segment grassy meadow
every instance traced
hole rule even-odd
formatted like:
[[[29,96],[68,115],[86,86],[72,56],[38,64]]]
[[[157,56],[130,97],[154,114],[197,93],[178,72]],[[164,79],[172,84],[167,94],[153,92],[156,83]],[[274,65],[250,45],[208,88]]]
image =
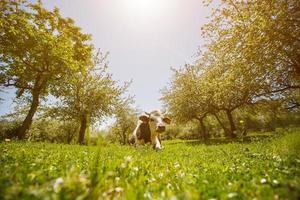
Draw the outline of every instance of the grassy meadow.
[[[295,130],[257,140],[254,136],[246,141],[233,142],[221,140],[212,140],[205,144],[198,141],[188,141],[176,140],[163,142],[164,147],[163,151],[155,151],[149,146],[134,147],[111,144],[101,144],[97,146],[85,146],[29,142],[9,141],[0,143],[0,165],[1,169],[0,182],[0,199],[173,199],[300,199],[300,130]]]
[[[204,0],[200,1],[148,0],[97,0],[74,1],[28,0],[0,0],[0,200],[77,200],[130,199],[179,200],[199,199],[218,200],[228,199],[275,200],[300,200],[300,22],[300,0]],[[127,144],[132,136],[136,143],[138,138],[151,141],[156,148],[160,148],[158,133],[164,138],[162,150],[154,150],[151,145],[134,147]]]

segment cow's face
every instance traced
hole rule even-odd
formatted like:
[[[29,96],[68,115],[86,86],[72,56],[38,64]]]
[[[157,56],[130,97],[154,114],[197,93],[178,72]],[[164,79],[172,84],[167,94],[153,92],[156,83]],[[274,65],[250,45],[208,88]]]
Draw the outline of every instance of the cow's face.
[[[156,127],[156,132],[160,133],[165,131],[166,130],[166,126],[168,123],[169,125],[171,121],[168,117],[164,117],[162,113],[158,110],[155,110],[149,113],[146,113],[140,116],[139,119],[144,123],[149,123],[149,121],[153,121],[155,123]]]

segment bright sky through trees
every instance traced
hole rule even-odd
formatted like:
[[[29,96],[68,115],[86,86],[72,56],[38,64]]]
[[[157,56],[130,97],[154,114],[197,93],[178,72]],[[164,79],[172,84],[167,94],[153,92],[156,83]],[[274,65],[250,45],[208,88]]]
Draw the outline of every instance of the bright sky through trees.
[[[166,13],[167,7],[166,1],[156,0],[125,0],[121,2],[124,11],[128,13],[127,14],[142,20],[148,20],[152,18],[152,19],[156,17],[162,16],[165,11]]]
[[[120,82],[134,80],[128,92],[135,97],[136,104],[143,110],[148,110],[161,107],[159,99],[161,95],[159,91],[164,87],[171,77],[170,67],[177,67],[186,63],[196,59],[192,57],[196,52],[198,47],[201,43],[200,26],[206,22],[206,18],[209,14],[210,9],[203,6],[200,0],[84,0],[43,0],[45,7],[51,9],[57,6],[60,10],[63,16],[73,18],[78,26],[82,27],[84,32],[92,34],[94,45],[104,51],[111,52],[108,58],[109,62],[109,71],[113,74],[115,79],[120,80]],[[1,93],[1,97],[5,99],[0,109],[0,114],[6,113],[10,110],[11,100],[14,95],[9,95],[9,93]]]

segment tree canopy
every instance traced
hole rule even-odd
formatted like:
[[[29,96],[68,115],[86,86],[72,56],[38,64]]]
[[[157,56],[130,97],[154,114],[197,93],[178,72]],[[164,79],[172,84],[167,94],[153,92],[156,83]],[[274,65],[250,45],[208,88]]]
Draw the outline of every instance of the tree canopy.
[[[229,132],[229,136],[234,137],[236,129],[232,113],[236,109],[242,106],[254,104],[264,99],[287,99],[299,107],[299,61],[300,55],[299,47],[300,43],[299,14],[300,2],[295,0],[279,1],[257,0],[253,1],[227,0],[222,0],[218,8],[214,10],[210,21],[202,27],[202,35],[207,41],[203,51],[199,53],[199,58],[197,64],[190,66],[185,66],[179,70],[175,70],[174,75],[169,87],[164,90],[162,99],[169,111],[181,121],[191,120],[209,114],[215,115],[225,132]],[[217,115],[222,112],[226,114],[231,129],[226,128]],[[209,5],[212,1],[206,1]]]
[[[104,55],[99,51],[94,58],[94,64],[86,69],[84,72],[78,72],[73,74],[61,84],[56,89],[54,93],[60,101],[58,102],[58,106],[54,109],[56,114],[60,114],[64,119],[68,119],[68,118],[77,120],[80,124],[80,128],[78,142],[83,144],[85,134],[91,123],[102,119],[103,117],[112,116],[115,112],[120,102],[123,98],[122,96],[129,85],[127,83],[123,86],[118,86],[118,83],[112,79],[112,75],[107,72],[106,55]]]
[[[85,71],[88,66],[92,64],[92,51],[93,47],[90,42],[90,35],[82,33],[81,29],[76,25],[72,19],[62,17],[56,7],[53,11],[46,10],[43,6],[41,2],[35,3],[29,3],[26,1],[13,1],[1,0],[0,17],[0,53],[1,85],[7,87],[11,86],[17,89],[17,97],[28,95],[31,106],[25,119],[18,132],[18,137],[23,138],[30,125],[42,97],[47,97],[52,87],[60,84],[62,79],[68,75],[80,71]]]

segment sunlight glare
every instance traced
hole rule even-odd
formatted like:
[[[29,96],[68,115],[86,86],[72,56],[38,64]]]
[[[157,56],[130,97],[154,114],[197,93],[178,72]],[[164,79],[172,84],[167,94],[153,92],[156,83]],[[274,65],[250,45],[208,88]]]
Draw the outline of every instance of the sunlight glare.
[[[141,20],[146,20],[160,18],[164,11],[166,7],[165,6],[165,0],[122,0],[124,8],[129,16],[133,17],[138,18]]]

